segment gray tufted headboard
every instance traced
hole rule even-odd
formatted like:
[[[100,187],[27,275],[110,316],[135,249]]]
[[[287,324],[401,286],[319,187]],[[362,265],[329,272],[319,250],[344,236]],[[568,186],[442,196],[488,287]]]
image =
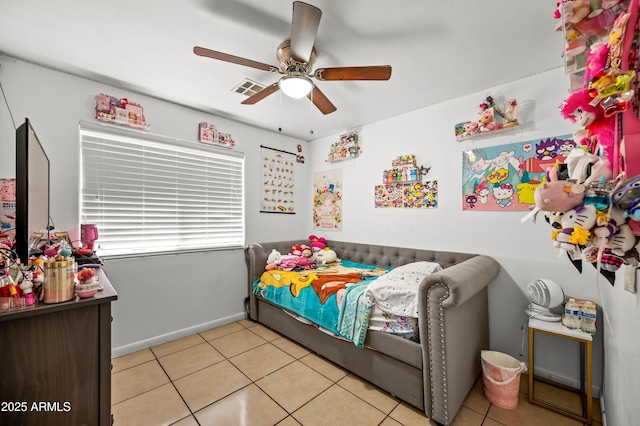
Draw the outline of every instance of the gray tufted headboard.
[[[391,268],[418,261],[426,261],[437,262],[443,268],[448,268],[478,255],[472,254],[441,251],[423,249],[403,248],[387,246],[345,242],[327,240],[327,245],[336,252],[337,256],[342,259],[360,263]],[[282,254],[289,253],[293,245],[305,242],[300,240],[289,240],[287,241],[271,242],[258,244],[254,242],[245,248],[245,258],[248,268],[248,289],[251,296],[252,285],[264,271],[268,256],[274,248]],[[250,250],[253,256],[248,256]]]

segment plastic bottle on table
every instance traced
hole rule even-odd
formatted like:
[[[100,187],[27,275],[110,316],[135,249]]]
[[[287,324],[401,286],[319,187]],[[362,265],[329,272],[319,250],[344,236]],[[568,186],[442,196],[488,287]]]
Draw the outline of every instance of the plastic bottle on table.
[[[597,316],[596,306],[594,302],[589,301],[584,303],[581,309],[580,314],[580,328],[584,331],[593,335],[596,331],[596,314]]]
[[[562,323],[565,326],[571,329],[578,329],[581,327],[580,316],[580,308],[578,304],[575,299],[571,298],[565,303],[565,310]]]

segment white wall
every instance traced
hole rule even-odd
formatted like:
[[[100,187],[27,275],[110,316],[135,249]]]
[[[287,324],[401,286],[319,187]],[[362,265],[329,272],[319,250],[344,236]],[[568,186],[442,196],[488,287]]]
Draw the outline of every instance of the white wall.
[[[236,141],[236,150],[245,153],[246,182],[246,242],[308,237],[306,230],[310,208],[306,202],[306,195],[300,191],[296,194],[297,215],[259,214],[260,178],[260,144],[296,153],[296,147],[301,141],[123,90],[0,56],[0,80],[17,127],[28,117],[31,121],[51,162],[51,216],[58,229],[69,230],[75,239],[79,232],[79,149],[78,126],[80,120],[92,120],[95,95],[102,93],[127,98],[142,105],[152,133],[197,142],[198,123],[204,121],[215,124],[221,131],[230,133]],[[107,260],[105,269],[120,298],[112,306],[113,312],[112,343],[114,355],[119,355],[244,317],[243,301],[247,294],[244,254],[242,249],[191,254],[158,256],[121,260]],[[7,108],[2,101],[0,109],[0,177],[15,177],[15,128]],[[300,189],[309,186],[308,166],[298,164],[295,173]]]
[[[596,283],[598,277],[593,268],[585,263],[582,275],[551,245],[550,226],[540,217],[537,223],[519,221],[527,212],[489,212],[463,211],[461,206],[462,154],[464,150],[526,141],[571,133],[575,127],[560,117],[558,107],[567,94],[567,81],[562,69],[551,71],[362,127],[359,131],[362,153],[358,159],[335,163],[325,163],[330,144],[338,140],[337,135],[313,141],[310,145],[310,163],[314,172],[343,167],[343,230],[324,234],[329,239],[487,254],[493,256],[501,265],[501,273],[489,289],[491,348],[528,362],[528,346],[523,344],[521,326],[526,323],[524,288],[533,278],[546,277],[560,283],[566,294],[603,303]],[[628,419],[639,417],[640,410],[628,396],[636,394],[640,377],[640,367],[633,362],[640,356],[640,346],[634,326],[640,323],[637,296],[623,291],[619,281],[614,289],[605,280],[600,279],[601,290],[615,333],[607,329],[601,311],[594,346],[594,385],[596,393],[602,384],[603,360],[603,336],[607,336],[606,401],[616,409],[610,424],[633,424],[618,417],[636,413]],[[392,159],[400,155],[416,154],[418,163],[432,167],[426,180],[438,180],[439,206],[435,209],[374,209],[374,186],[381,183],[382,171],[390,167]],[[479,104],[488,94],[499,100],[516,97],[520,104],[520,126],[511,133],[502,133],[490,138],[459,142],[454,138],[454,124],[475,117]],[[578,344],[547,336],[536,337],[536,373],[573,386],[579,386]]]

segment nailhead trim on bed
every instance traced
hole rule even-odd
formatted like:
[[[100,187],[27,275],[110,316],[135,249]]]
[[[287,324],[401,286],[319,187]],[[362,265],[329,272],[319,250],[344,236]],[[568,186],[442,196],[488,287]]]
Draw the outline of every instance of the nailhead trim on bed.
[[[441,368],[440,375],[441,381],[444,407],[438,407],[432,402],[437,399],[432,397],[437,392],[436,384],[438,382],[434,376],[435,368],[435,363],[439,360],[433,360],[434,356],[429,357],[430,385],[430,389],[432,405],[432,417],[435,417],[435,412],[442,409],[444,416],[445,424],[449,424],[447,388],[445,330],[444,325],[444,309],[442,302],[450,296],[449,288],[441,283],[431,285],[427,291],[429,301],[433,300],[431,293],[437,290],[445,290],[435,306],[438,310],[438,318],[440,335],[439,336],[439,343],[440,347],[439,351],[434,351],[434,337],[432,333],[428,333],[427,345],[430,354],[439,353],[443,355],[439,361]],[[432,322],[434,303],[432,302],[428,304],[427,321],[429,331],[434,329]]]

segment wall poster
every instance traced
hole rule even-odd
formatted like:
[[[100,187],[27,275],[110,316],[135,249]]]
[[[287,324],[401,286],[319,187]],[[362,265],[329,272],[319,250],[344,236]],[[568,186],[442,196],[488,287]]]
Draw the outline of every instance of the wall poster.
[[[463,210],[487,211],[503,211],[528,210],[535,204],[533,195],[536,187],[546,180],[546,169],[558,162],[563,163],[566,156],[576,145],[571,135],[563,135],[524,142],[464,151],[462,158],[462,202]]]
[[[0,178],[0,241],[5,240],[3,239],[13,240],[15,235],[16,200],[16,183],[15,178]]]
[[[336,230],[337,231],[342,229],[342,168],[328,171],[314,173],[313,186],[314,186],[313,209],[313,217],[314,229],[326,231]]]
[[[261,146],[262,164],[262,178],[261,205],[260,212],[269,213],[295,214],[294,197],[294,166],[296,162],[296,155],[282,150]]]
[[[438,206],[438,181],[434,181],[388,184],[375,186],[375,208],[434,208]]]

